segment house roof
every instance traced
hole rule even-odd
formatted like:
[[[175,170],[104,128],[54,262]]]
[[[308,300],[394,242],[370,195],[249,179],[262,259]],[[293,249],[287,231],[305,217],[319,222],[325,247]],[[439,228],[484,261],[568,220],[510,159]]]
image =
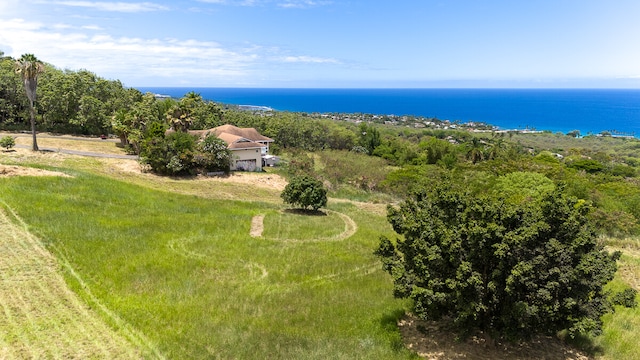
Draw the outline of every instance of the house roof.
[[[241,136],[236,135],[228,133],[221,133],[216,135],[228,144],[228,148],[232,150],[246,149],[255,148],[262,148],[267,146],[262,144],[261,144]]]
[[[237,150],[268,147],[264,143],[272,142],[275,140],[262,135],[254,128],[241,128],[227,124],[210,129],[202,130],[189,130],[188,133],[199,137],[204,138],[212,133],[227,143],[230,150]],[[166,132],[168,134],[175,131],[171,129]]]
[[[227,124],[220,126],[216,127],[210,130],[220,137],[220,134],[225,133],[231,134],[245,138],[252,141],[261,142],[273,142],[274,140],[265,136],[261,134],[254,128],[241,128],[231,125]]]

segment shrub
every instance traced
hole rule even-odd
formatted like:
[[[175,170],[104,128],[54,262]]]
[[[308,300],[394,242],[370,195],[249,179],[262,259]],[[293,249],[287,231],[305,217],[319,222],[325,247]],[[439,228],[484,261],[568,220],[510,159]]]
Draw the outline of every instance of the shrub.
[[[141,161],[150,166],[152,171],[161,174],[169,175],[192,174],[200,172],[222,171],[227,172],[230,170],[230,165],[231,155],[225,142],[214,135],[210,135],[200,142],[196,142],[196,137],[183,132],[175,132],[163,137],[155,137],[145,140],[142,147],[141,157]]]
[[[197,147],[198,153],[194,156],[194,160],[201,169],[208,172],[213,171],[220,171],[229,172],[231,163],[231,152],[228,148],[226,142],[214,135],[209,135],[198,144]]]
[[[615,275],[619,253],[609,254],[598,241],[588,222],[589,206],[587,202],[566,196],[559,188],[538,201],[518,204],[506,203],[490,197],[475,197],[466,192],[445,187],[439,187],[430,194],[421,193],[406,201],[398,208],[389,208],[388,217],[395,231],[403,237],[394,243],[383,236],[376,253],[383,261],[384,268],[394,279],[394,296],[413,299],[413,311],[422,318],[437,320],[446,316],[452,318],[459,329],[465,331],[480,329],[489,334],[512,338],[527,337],[536,333],[554,334],[558,331],[567,329],[571,335],[590,332],[599,333],[602,327],[601,316],[612,309],[611,303],[603,288]]]
[[[568,167],[573,168],[578,170],[582,170],[588,173],[595,173],[600,172],[604,170],[604,165],[600,162],[596,160],[590,159],[580,159],[571,162],[567,164]]]
[[[15,146],[15,139],[11,136],[5,136],[0,139],[0,147],[2,147],[8,150]]]
[[[281,195],[281,197],[285,203],[295,206],[299,206],[306,210],[310,206],[315,212],[321,207],[326,206],[327,202],[326,190],[320,181],[308,175],[301,175],[293,178],[285,187]]]

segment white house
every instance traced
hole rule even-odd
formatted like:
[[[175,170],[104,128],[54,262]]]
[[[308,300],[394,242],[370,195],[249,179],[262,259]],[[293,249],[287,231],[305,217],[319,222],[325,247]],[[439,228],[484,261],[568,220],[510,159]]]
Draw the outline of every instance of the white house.
[[[228,124],[205,130],[189,131],[189,133],[202,137],[205,137],[210,134],[214,134],[228,144],[228,148],[232,153],[231,170],[248,171],[261,171],[265,163],[265,158],[268,153],[270,143],[275,140],[262,135],[254,128],[241,128]]]

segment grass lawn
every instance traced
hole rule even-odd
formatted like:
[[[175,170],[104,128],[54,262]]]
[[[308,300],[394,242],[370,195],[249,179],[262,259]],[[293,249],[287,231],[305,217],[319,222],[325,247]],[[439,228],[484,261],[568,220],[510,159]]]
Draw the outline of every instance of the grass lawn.
[[[372,254],[380,234],[390,234],[391,230],[384,217],[361,209],[349,203],[334,203],[326,216],[313,217],[287,212],[278,203],[212,199],[157,190],[81,171],[61,169],[73,177],[28,177],[0,178],[0,198],[23,219],[53,253],[70,264],[84,283],[67,273],[67,281],[94,306],[107,308],[150,339],[143,353],[159,353],[168,358],[278,358],[356,359],[411,358],[410,353],[403,349],[395,321],[407,304],[392,298],[390,280]],[[265,214],[265,236],[253,238],[249,235],[252,217]],[[351,219],[358,229],[349,226],[347,219]],[[349,237],[341,238],[347,229]]]

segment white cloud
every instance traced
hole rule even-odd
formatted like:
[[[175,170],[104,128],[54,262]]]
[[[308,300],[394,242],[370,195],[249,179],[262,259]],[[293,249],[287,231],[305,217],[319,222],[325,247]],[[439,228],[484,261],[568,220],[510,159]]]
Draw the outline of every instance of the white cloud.
[[[286,56],[280,59],[285,62],[292,63],[317,63],[315,64],[324,63],[339,64],[340,62],[338,60],[329,58],[323,58],[307,56]]]
[[[118,12],[126,12],[130,13],[139,12],[162,11],[169,10],[169,8],[163,5],[147,2],[130,3],[126,2],[106,2],[84,1],[56,1],[52,4],[74,7],[90,8],[101,11]]]
[[[274,4],[279,7],[284,8],[305,8],[329,5],[333,3],[332,1],[303,0],[302,0],[197,0],[200,2],[205,3],[226,5],[245,6],[257,6],[270,4]]]
[[[203,3],[216,4],[226,5],[243,6],[256,6],[265,2],[264,0],[196,0]]]
[[[81,27],[83,28],[81,29],[92,30],[97,31],[102,30],[102,27],[101,27],[97,25],[86,25]]]
[[[333,1],[324,1],[304,0],[285,0],[284,2],[278,3],[278,6],[284,8],[304,8],[322,6],[330,5]]]
[[[195,86],[231,86],[253,83],[264,77],[269,77],[284,64],[295,64],[299,66],[324,66],[340,64],[336,59],[293,54],[276,47],[262,46],[252,43],[230,47],[216,42],[179,38],[148,38],[132,36],[114,36],[98,25],[71,25],[63,22],[49,24],[21,19],[0,19],[0,50],[15,58],[25,53],[33,53],[40,59],[59,68],[75,70],[87,69],[105,78],[122,80],[126,86],[150,86],[184,84]]]
[[[0,43],[8,45],[11,50],[7,55],[17,57],[24,53],[34,53],[41,60],[62,68],[77,69],[87,69],[107,78],[118,78],[126,82],[152,78],[182,78],[189,81],[213,81],[222,77],[230,79],[250,75],[250,65],[258,58],[257,54],[241,49],[235,51],[226,49],[217,43],[193,40],[165,39],[148,39],[129,37],[113,37],[107,34],[91,35],[76,30],[68,31],[66,26],[46,27],[39,23],[34,23],[19,19],[0,22]]]

